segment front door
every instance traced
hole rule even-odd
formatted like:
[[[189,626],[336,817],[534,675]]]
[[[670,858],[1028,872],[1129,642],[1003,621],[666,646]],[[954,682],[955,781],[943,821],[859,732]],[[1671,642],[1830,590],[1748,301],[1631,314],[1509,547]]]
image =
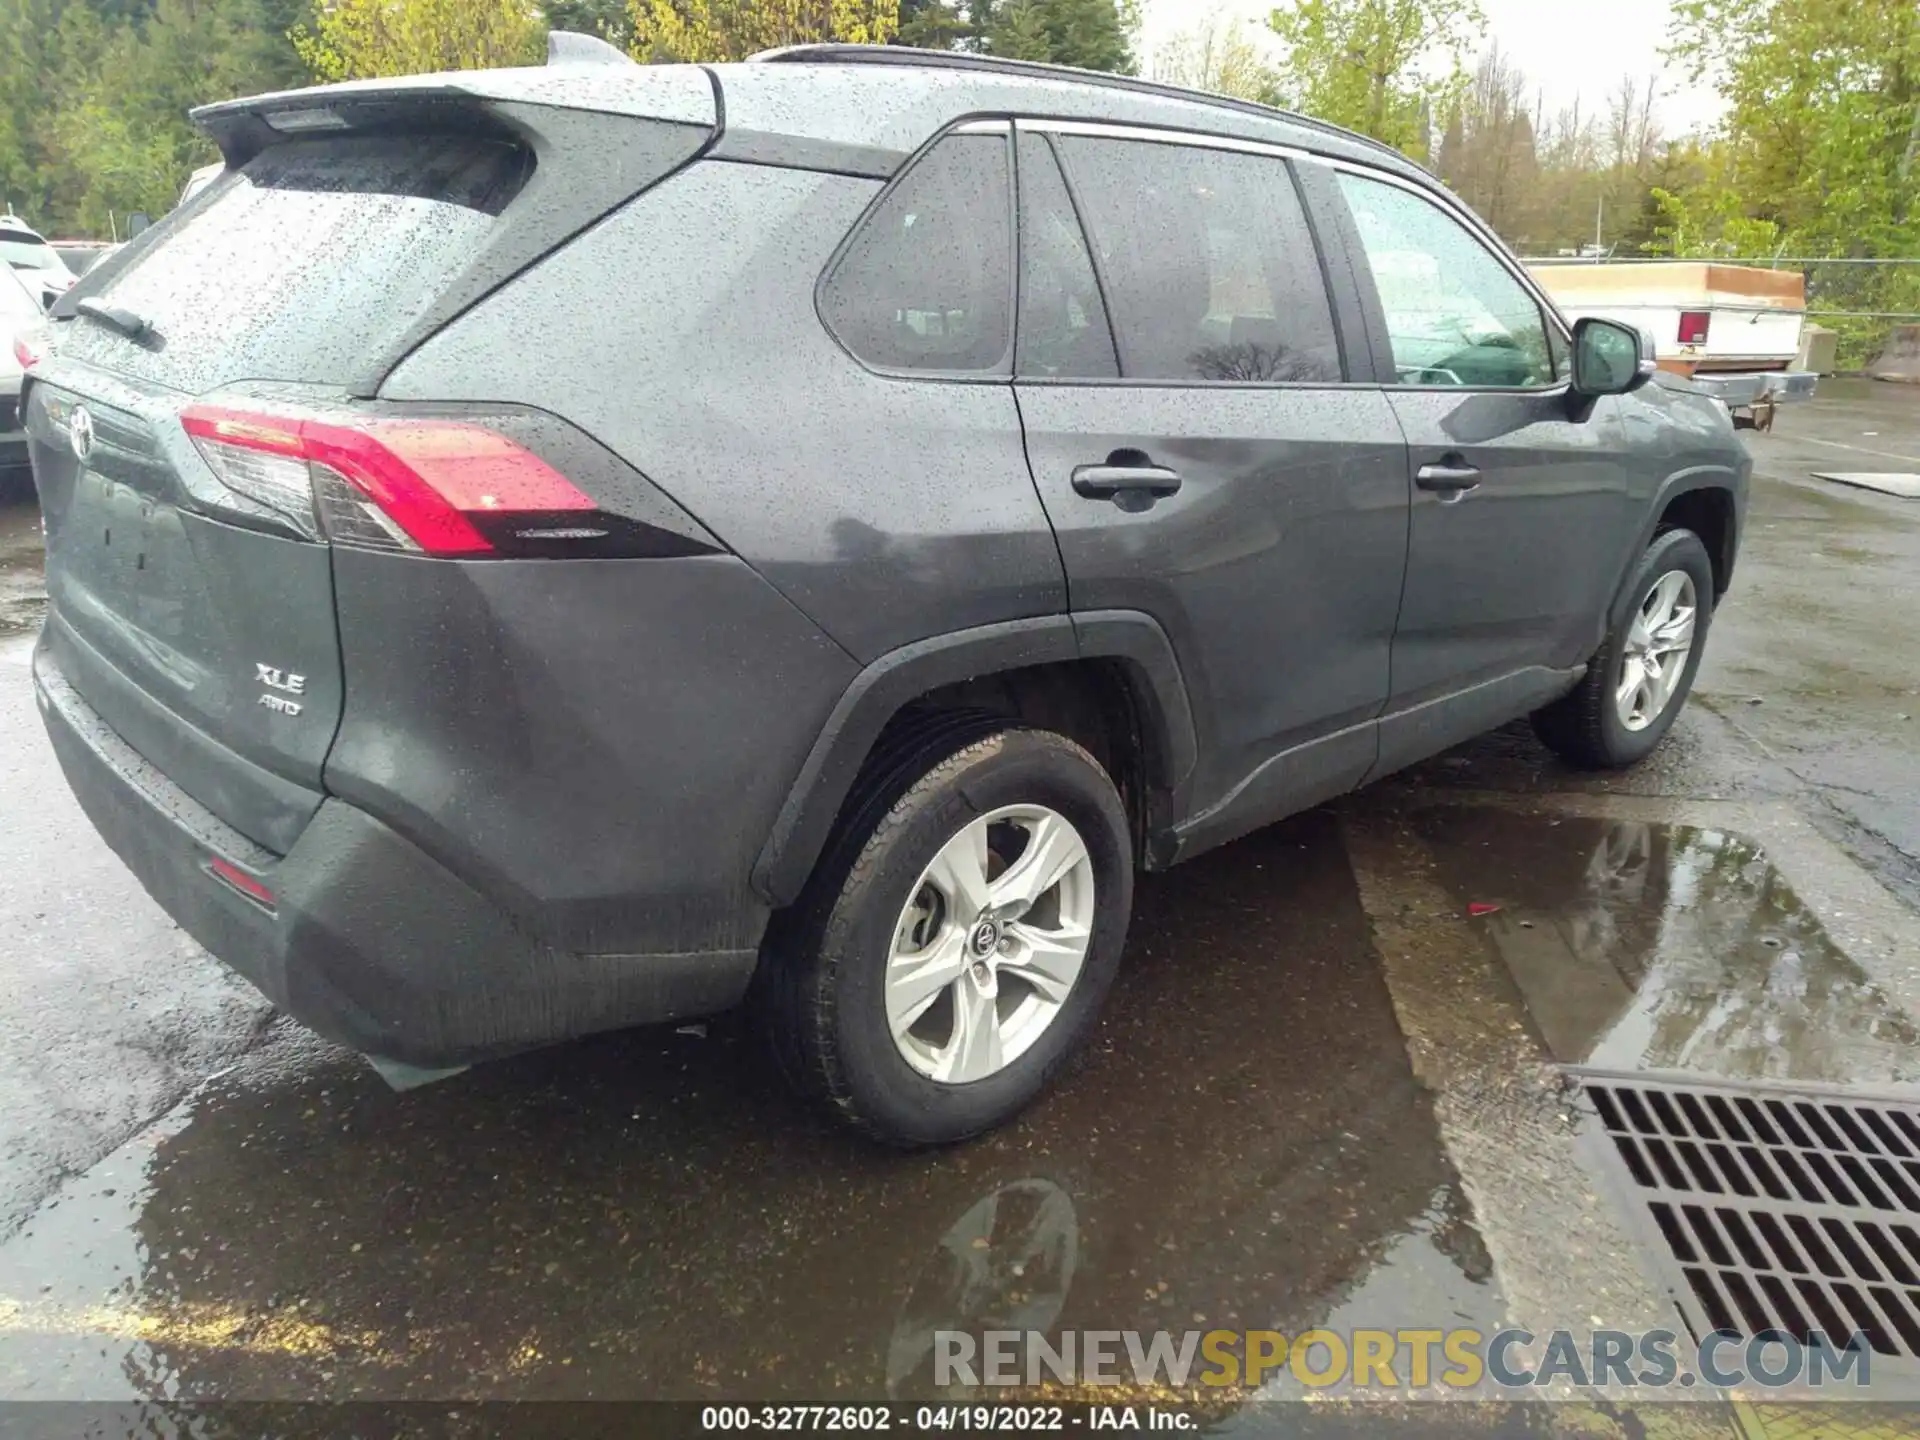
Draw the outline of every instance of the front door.
[[[1377,297],[1367,296],[1379,346],[1390,349],[1397,381],[1386,393],[1408,443],[1412,505],[1406,586],[1392,648],[1392,698],[1382,728],[1383,770],[1479,732],[1556,694],[1591,648],[1634,518],[1616,402],[1569,402],[1567,335],[1513,270],[1446,208],[1408,186],[1343,170],[1338,177]]]
[[[1349,386],[1315,247],[1286,157],[1267,149],[1170,133],[1163,139],[1076,123],[1019,124],[1022,272],[1015,383],[1033,475],[1059,542],[1074,613],[1129,609],[1152,614],[1173,642],[1202,732],[1202,755],[1181,840],[1189,853],[1356,785],[1375,760],[1374,721],[1388,695],[1390,650],[1407,545],[1406,451],[1389,403],[1377,386]]]

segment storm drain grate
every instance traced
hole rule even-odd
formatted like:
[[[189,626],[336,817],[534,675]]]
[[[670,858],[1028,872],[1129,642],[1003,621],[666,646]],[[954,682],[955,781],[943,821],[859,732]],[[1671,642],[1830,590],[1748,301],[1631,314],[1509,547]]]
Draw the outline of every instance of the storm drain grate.
[[[1837,1342],[1858,1330],[1882,1356],[1920,1358],[1920,1109],[1885,1100],[1857,1100],[1833,1095],[1604,1078],[1580,1076],[1632,1184],[1686,1280],[1706,1327],[1756,1334],[1777,1329],[1802,1339],[1819,1330]]]

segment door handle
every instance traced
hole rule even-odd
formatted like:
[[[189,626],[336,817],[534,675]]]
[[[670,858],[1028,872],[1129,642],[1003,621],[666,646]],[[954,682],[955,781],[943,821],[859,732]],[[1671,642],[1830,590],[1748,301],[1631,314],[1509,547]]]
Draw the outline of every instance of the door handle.
[[[1482,477],[1478,469],[1464,463],[1440,463],[1424,465],[1416,472],[1415,482],[1420,489],[1438,493],[1444,503],[1456,501],[1479,487]]]
[[[1070,478],[1076,493],[1089,498],[1121,498],[1124,494],[1155,498],[1173,495],[1183,484],[1180,474],[1168,468],[1150,464],[1100,464],[1075,467]]]

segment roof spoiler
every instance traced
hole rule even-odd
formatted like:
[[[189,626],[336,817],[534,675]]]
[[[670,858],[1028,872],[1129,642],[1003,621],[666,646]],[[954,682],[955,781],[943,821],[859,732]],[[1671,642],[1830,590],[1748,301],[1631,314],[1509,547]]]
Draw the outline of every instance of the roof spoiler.
[[[637,61],[610,43],[596,36],[563,30],[549,30],[546,64],[550,65],[567,64],[638,65]]]

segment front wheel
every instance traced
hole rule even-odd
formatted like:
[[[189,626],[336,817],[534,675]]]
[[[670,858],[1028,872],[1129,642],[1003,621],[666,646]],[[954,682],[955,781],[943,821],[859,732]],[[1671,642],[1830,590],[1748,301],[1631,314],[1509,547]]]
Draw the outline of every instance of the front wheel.
[[[1635,602],[1617,619],[1577,688],[1532,716],[1534,730],[1542,742],[1572,764],[1595,769],[1623,768],[1644,758],[1661,742],[1684,705],[1701,659],[1712,612],[1714,585],[1711,563],[1702,542],[1691,530],[1673,529],[1656,536],[1627,584]]]
[[[969,741],[941,744],[906,767],[911,783],[888,804],[884,793],[854,818],[790,928],[790,940],[771,956],[764,1016],[791,1080],[830,1103],[842,1118],[890,1144],[919,1145],[958,1140],[1003,1122],[1032,1100],[1084,1039],[1117,968],[1131,906],[1132,864],[1127,816],[1109,776],[1085,749],[1052,732],[1007,727]]]

